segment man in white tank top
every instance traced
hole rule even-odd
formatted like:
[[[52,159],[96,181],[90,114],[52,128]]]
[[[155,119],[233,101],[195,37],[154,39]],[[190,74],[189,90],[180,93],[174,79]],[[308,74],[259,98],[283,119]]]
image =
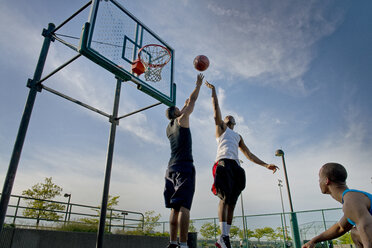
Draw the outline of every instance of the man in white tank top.
[[[212,90],[212,99],[214,110],[214,117],[216,128],[216,139],[218,144],[216,162],[213,168],[214,183],[212,187],[212,192],[220,198],[218,210],[219,221],[220,223],[221,235],[215,245],[219,248],[231,248],[229,237],[229,234],[233,218],[234,209],[238,198],[240,194],[245,187],[245,173],[239,162],[238,152],[239,148],[246,157],[253,162],[266,168],[273,171],[274,174],[278,168],[278,167],[272,164],[267,164],[254,155],[245,144],[242,137],[237,133],[233,131],[235,124],[235,118],[229,115],[223,120],[218,102],[218,100],[214,85],[206,82],[206,86]]]

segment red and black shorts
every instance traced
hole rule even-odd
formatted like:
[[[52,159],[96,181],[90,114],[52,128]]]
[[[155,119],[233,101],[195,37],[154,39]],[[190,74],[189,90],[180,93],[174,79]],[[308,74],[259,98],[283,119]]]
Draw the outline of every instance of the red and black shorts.
[[[235,205],[241,192],[244,190],[246,182],[245,173],[244,169],[234,160],[228,159],[221,159],[214,164],[213,169],[214,184],[212,186],[212,192],[216,195],[227,204]]]
[[[195,167],[191,164],[177,164],[168,167],[165,177],[165,185],[164,194],[165,206],[168,208],[172,208],[178,211],[180,207],[184,207],[190,210],[192,203],[195,190]]]

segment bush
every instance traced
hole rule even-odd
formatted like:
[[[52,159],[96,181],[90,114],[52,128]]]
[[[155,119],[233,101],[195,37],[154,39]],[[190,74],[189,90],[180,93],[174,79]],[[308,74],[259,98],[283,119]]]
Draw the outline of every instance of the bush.
[[[56,228],[56,230],[60,231],[77,232],[97,232],[98,230],[98,226],[93,224],[74,223],[69,223],[67,224],[63,224]]]
[[[169,233],[155,232],[145,232],[141,230],[137,230],[125,231],[119,230],[115,232],[115,234],[130,235],[150,236],[164,237],[168,237],[169,235]]]

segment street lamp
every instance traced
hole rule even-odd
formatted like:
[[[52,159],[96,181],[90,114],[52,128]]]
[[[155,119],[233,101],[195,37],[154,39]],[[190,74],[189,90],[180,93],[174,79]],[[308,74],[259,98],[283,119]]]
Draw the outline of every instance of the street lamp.
[[[65,193],[64,196],[66,198],[68,198],[68,202],[67,205],[65,218],[64,223],[66,223],[68,214],[69,214],[69,209],[71,197],[71,194]]]
[[[282,184],[282,180],[278,179],[278,184],[280,192],[281,202],[283,214],[284,222],[284,228],[285,234],[284,241],[286,242],[288,238],[287,228],[286,221],[284,206],[283,201],[282,193],[282,189],[283,185]]]
[[[125,216],[128,215],[128,212],[121,212],[121,213],[123,216],[123,230],[124,232],[125,222]]]
[[[296,214],[293,210],[293,206],[291,196],[287,174],[284,156],[284,152],[282,150],[278,149],[275,153],[275,156],[282,157],[282,161],[283,165],[285,178],[286,182],[287,189],[289,201],[291,213],[291,224],[293,237],[295,248],[301,248],[301,244],[298,225]]]
[[[244,240],[246,240],[245,245],[246,243],[246,247],[248,246],[248,242],[247,233],[245,219],[244,211],[243,198],[243,192],[241,192],[240,196],[241,202],[242,216],[243,228],[243,232]],[[243,161],[239,159],[240,164],[241,164],[245,163]]]

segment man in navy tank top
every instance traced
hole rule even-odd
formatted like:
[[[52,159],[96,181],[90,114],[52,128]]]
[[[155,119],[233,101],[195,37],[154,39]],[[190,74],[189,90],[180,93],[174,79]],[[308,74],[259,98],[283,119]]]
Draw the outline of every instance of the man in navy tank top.
[[[171,208],[170,219],[170,243],[167,248],[187,248],[187,240],[191,207],[195,189],[195,169],[193,163],[191,134],[189,124],[189,117],[193,111],[204,78],[204,74],[198,74],[195,88],[181,110],[174,106],[170,107],[166,110],[166,115],[170,122],[167,127],[166,133],[170,143],[171,155],[165,177],[165,185],[164,194],[165,204],[167,208]],[[177,241],[177,235],[179,229],[179,245]]]
[[[335,163],[327,163],[320,168],[319,175],[319,184],[322,194],[328,194],[337,201],[343,204],[342,210],[344,214],[339,221],[328,229],[312,239],[301,247],[304,248],[311,248],[315,247],[315,244],[322,241],[331,240],[339,237],[351,230],[351,237],[356,247],[372,248],[372,194],[363,191],[351,189],[346,185],[347,173],[346,169],[341,164]]]
[[[218,146],[217,151],[217,155],[213,169],[214,183],[212,187],[212,192],[220,198],[218,210],[219,221],[221,231],[221,235],[215,244],[219,248],[231,248],[229,235],[236,203],[238,198],[245,186],[245,171],[240,165],[240,161],[238,155],[239,148],[245,156],[251,161],[268,169],[273,171],[275,173],[278,167],[272,164],[267,164],[254,155],[245,144],[243,138],[233,130],[236,123],[234,117],[229,115],[223,120],[218,102],[217,96],[214,85],[206,82],[206,86],[212,90],[212,99],[214,110],[214,117],[216,128],[216,138]]]

